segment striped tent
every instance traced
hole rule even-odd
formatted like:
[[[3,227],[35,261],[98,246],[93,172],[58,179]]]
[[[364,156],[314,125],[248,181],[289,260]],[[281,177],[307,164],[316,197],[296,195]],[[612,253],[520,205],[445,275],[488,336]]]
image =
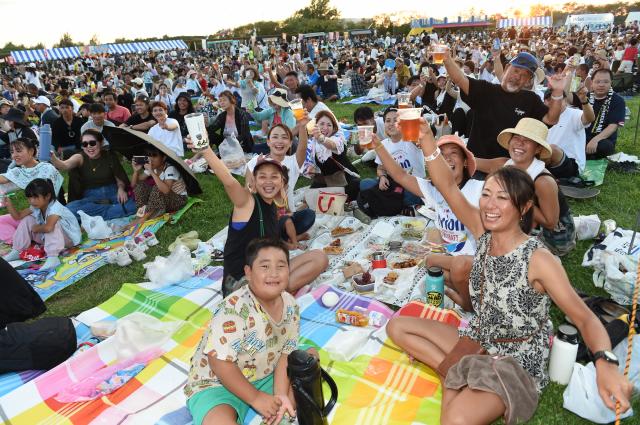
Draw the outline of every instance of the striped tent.
[[[133,53],[144,52],[152,50],[156,51],[178,49],[186,49],[189,47],[181,40],[159,40],[155,41],[136,42],[128,43],[108,44],[108,52],[112,54]]]
[[[75,47],[69,47],[45,49],[16,51],[12,51],[11,55],[17,63],[30,62],[41,62],[49,60],[56,60],[79,57],[80,53],[79,48]]]
[[[514,26],[514,27],[533,26],[552,27],[552,20],[551,16],[538,16],[536,17],[510,18],[500,19],[497,23],[497,28],[508,28]]]

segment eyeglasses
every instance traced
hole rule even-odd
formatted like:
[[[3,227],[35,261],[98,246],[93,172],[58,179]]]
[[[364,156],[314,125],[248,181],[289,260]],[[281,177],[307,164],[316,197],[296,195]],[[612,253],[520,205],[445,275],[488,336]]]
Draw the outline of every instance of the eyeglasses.
[[[91,140],[89,141],[83,141],[81,144],[82,147],[85,148],[89,147],[89,146],[93,147],[97,145],[98,142],[95,140]]]

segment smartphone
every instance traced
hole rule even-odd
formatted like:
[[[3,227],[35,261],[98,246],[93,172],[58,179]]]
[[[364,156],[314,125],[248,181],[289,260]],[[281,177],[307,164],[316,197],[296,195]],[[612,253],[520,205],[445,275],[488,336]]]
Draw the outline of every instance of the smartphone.
[[[500,51],[501,49],[501,45],[500,40],[499,38],[495,38],[493,42],[493,44],[492,49],[495,51]]]
[[[148,163],[148,157],[146,156],[133,156],[133,160],[135,164],[139,165],[143,165],[147,163]]]

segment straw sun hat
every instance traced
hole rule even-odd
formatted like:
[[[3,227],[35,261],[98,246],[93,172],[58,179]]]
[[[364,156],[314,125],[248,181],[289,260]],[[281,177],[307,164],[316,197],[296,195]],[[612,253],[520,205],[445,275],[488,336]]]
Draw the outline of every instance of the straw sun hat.
[[[522,118],[517,124],[515,128],[509,128],[502,131],[497,138],[498,143],[504,148],[508,150],[511,137],[515,134],[525,137],[539,144],[543,149],[540,153],[540,159],[546,159],[552,156],[552,147],[547,143],[548,127],[542,122],[532,118]]]

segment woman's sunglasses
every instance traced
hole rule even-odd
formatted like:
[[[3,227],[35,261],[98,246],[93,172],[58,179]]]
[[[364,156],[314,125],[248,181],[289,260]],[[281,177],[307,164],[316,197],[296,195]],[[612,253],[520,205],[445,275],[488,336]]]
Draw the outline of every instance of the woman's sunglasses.
[[[92,147],[96,146],[98,142],[95,140],[91,140],[89,141],[83,141],[81,144],[81,145],[83,148]]]

